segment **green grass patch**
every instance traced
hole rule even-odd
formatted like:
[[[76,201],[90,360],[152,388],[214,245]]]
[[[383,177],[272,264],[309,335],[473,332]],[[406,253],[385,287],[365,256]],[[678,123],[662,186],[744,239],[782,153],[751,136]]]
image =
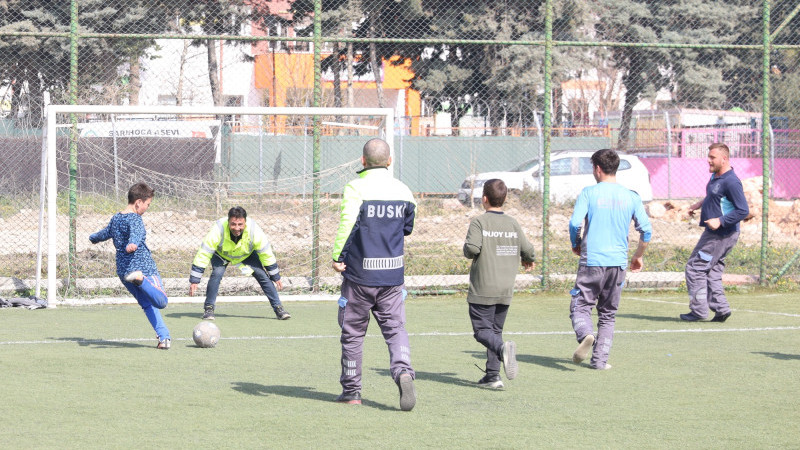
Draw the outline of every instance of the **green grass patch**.
[[[483,375],[474,365],[483,365],[485,350],[473,340],[464,297],[412,297],[406,302],[418,401],[413,412],[399,412],[397,388],[388,376],[387,348],[373,322],[365,342],[362,406],[339,405],[333,401],[339,393],[339,333],[334,302],[287,302],[292,320],[276,321],[267,303],[219,303],[216,320],[224,338],[215,349],[198,349],[189,338],[200,318],[201,304],[172,304],[163,312],[174,339],[171,351],[156,351],[154,335],[141,310],[133,304],[34,310],[1,309],[0,346],[4,379],[0,387],[0,414],[10,420],[0,430],[0,440],[5,448],[196,448],[374,448],[400,445],[409,448],[681,448],[792,448],[800,439],[796,421],[796,375],[800,369],[800,304],[794,295],[754,290],[729,296],[735,312],[726,323],[684,323],[676,317],[687,310],[684,294],[626,292],[618,315],[610,371],[594,371],[570,361],[576,343],[570,327],[567,295],[516,295],[506,325],[506,338],[517,341],[520,375],[501,391],[478,389],[474,383]]]

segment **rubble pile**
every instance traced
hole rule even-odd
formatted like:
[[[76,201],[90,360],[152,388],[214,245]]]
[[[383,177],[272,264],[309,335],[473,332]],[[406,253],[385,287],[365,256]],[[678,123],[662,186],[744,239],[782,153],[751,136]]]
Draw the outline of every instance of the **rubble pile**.
[[[782,235],[786,237],[795,237],[800,236],[800,200],[769,200],[768,218],[770,235]],[[741,225],[741,233],[746,234],[761,234],[762,222],[762,200],[763,190],[761,177],[753,177],[742,180],[743,187],[745,196],[749,205],[750,213]],[[655,200],[648,203],[647,210],[650,217],[672,223],[678,223],[691,221],[695,223],[699,217],[699,211],[695,213],[694,218],[690,219],[688,213],[689,207],[697,200],[675,200],[663,201]]]

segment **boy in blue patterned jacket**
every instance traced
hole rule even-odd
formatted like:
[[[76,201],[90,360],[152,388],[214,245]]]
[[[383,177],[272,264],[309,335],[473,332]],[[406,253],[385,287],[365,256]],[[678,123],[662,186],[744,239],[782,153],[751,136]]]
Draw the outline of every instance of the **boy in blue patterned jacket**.
[[[113,216],[105,228],[91,235],[88,239],[94,244],[111,239],[116,249],[116,261],[117,273],[123,284],[138,302],[157,334],[158,340],[157,348],[166,350],[170,348],[171,340],[170,334],[158,310],[167,307],[168,300],[157,267],[145,242],[146,232],[141,216],[148,210],[155,191],[145,183],[137,183],[128,190],[128,204],[126,208]]]

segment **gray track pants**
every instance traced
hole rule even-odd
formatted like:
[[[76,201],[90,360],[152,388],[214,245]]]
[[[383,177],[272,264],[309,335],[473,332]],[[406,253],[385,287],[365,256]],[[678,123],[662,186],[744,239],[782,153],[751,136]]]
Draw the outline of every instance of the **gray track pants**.
[[[389,351],[391,376],[396,381],[403,370],[415,377],[410,361],[410,350],[408,334],[404,327],[405,323],[404,292],[403,286],[370,287],[361,285],[344,279],[342,284],[339,305],[338,321],[342,331],[340,340],[342,347],[342,356],[341,360],[342,370],[340,380],[344,393],[361,391],[363,342],[369,323],[370,311],[380,327]]]
[[[617,267],[609,267],[587,266],[581,265],[578,269],[575,286],[571,292],[570,318],[579,343],[587,336],[593,333],[591,314],[592,308],[596,307],[598,316],[598,330],[590,364],[594,368],[603,368],[607,362],[612,344],[615,324],[615,316],[619,306],[620,298],[626,275],[625,268]]]
[[[719,314],[725,314],[730,312],[730,306],[725,296],[721,278],[725,268],[725,258],[738,240],[739,235],[738,231],[726,236],[719,236],[706,230],[702,234],[687,262],[685,270],[685,278],[690,301],[690,309],[693,314],[701,318],[707,318],[709,314],[709,309]]]

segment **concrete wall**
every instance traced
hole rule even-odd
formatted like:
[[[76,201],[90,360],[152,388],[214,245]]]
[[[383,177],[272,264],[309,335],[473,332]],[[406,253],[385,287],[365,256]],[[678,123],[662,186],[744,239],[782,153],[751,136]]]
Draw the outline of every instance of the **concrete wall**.
[[[539,157],[539,137],[432,137],[396,136],[395,141],[395,174],[415,192],[438,194],[455,194],[465,177],[472,173],[511,169],[525,161]],[[311,174],[313,153],[312,137],[280,136],[261,136],[233,135],[230,141],[230,171],[232,181],[242,183],[240,188],[248,190],[246,183],[262,180],[273,180],[277,184],[282,184],[281,179]],[[321,165],[324,170],[357,159],[361,156],[361,150],[368,137],[358,136],[322,136]],[[608,138],[556,138],[552,140],[552,151],[567,150],[595,150],[609,146]],[[347,180],[346,176],[341,182],[323,186],[323,192],[339,193]],[[302,181],[298,181],[292,192],[297,192],[302,189]],[[310,193],[310,181],[305,188]],[[356,174],[350,170],[352,177]]]

